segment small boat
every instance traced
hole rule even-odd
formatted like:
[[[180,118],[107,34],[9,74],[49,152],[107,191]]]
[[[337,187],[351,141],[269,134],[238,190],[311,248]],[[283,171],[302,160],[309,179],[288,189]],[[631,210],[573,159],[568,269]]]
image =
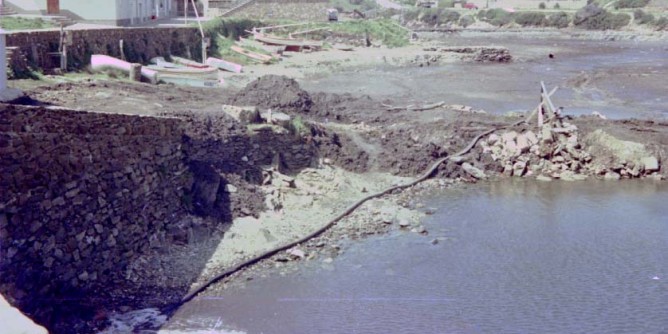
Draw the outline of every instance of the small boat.
[[[323,44],[322,42],[298,39],[284,38],[276,36],[265,34],[255,31],[254,30],[253,34],[256,40],[269,45],[278,45],[285,46],[287,51],[294,51],[298,52],[304,49],[318,49],[322,48]]]
[[[208,57],[206,61],[206,64],[212,67],[214,67],[227,71],[235,73],[240,73],[242,72],[243,66],[232,62],[226,61],[222,59],[212,57]]]
[[[203,68],[179,67],[163,67],[156,65],[148,65],[147,68],[157,72],[158,78],[162,79],[166,77],[192,78],[205,79],[218,79],[218,68],[211,67]]]
[[[199,62],[184,58],[175,56],[171,56],[171,60],[172,59],[174,63],[188,67],[197,68],[209,68],[210,66]]]
[[[281,45],[269,45],[261,43],[257,41],[240,37],[239,41],[242,47],[246,45],[260,49],[269,53],[273,55],[275,54],[279,56],[285,51],[286,47]]]
[[[94,71],[101,71],[109,69],[114,69],[122,71],[129,73],[132,67],[131,63],[110,56],[104,55],[91,55],[91,69]],[[150,82],[155,83],[158,81],[157,72],[142,65],[141,72],[141,76],[146,79]]]
[[[272,60],[271,56],[264,55],[250,51],[241,47],[234,45],[232,47],[231,45],[231,50],[238,53],[257,61],[264,63],[268,63]]]

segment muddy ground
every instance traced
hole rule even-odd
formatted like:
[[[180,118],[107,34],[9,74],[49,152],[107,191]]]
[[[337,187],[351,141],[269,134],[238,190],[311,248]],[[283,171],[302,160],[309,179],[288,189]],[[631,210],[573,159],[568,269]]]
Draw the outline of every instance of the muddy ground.
[[[425,110],[414,110],[437,99],[425,100],[419,93],[413,94],[409,84],[405,93],[394,97],[382,94],[365,95],[357,90],[366,82],[350,82],[346,94],[338,86],[331,89],[306,90],[296,81],[284,76],[260,76],[272,71],[270,66],[249,76],[258,80],[239,79],[240,88],[216,89],[134,83],[98,75],[92,76],[82,75],[48,78],[44,81],[16,81],[12,86],[24,89],[31,99],[29,103],[100,112],[183,117],[189,113],[219,114],[227,122],[236,122],[222,115],[222,105],[252,105],[264,110],[280,111],[304,120],[311,130],[303,140],[316,142],[321,160],[318,168],[304,170],[294,175],[296,190],[273,184],[260,187],[266,196],[280,193],[281,210],[255,210],[234,215],[234,224],[218,232],[224,233],[220,245],[209,245],[204,238],[194,245],[178,246],[178,250],[157,254],[149,254],[136,266],[144,270],[140,273],[154,278],[165,301],[172,301],[176,296],[168,296],[169,287],[193,283],[179,279],[178,273],[189,270],[188,257],[200,255],[198,248],[218,248],[193,287],[231,265],[267,249],[304,235],[320,226],[355,200],[375,191],[414,179],[440,158],[453,154],[465,146],[478,134],[490,128],[506,125],[522,119],[515,116],[486,113],[475,105],[462,105],[460,100],[444,100],[441,107]],[[439,167],[433,180],[405,192],[393,194],[364,206],[331,230],[290,253],[281,253],[212,287],[206,294],[212,295],[231,284],[242,284],[272,268],[293,271],[300,260],[317,260],[327,264],[342,251],[341,240],[354,240],[395,228],[425,234],[419,223],[422,216],[433,211],[420,205],[420,195],[459,183],[476,182],[476,178],[463,170],[460,161],[446,163]],[[664,164],[668,155],[668,120],[604,120],[591,115],[567,119],[578,127],[580,138],[600,128],[620,139],[643,143]],[[300,65],[288,68],[301,74],[295,76],[310,79],[351,70],[337,63],[319,72],[321,54],[308,55],[298,54],[293,59],[302,59]],[[502,177],[502,167],[477,146],[465,159],[492,176]],[[151,304],[127,305],[107,305],[102,314],[110,315]],[[357,66],[387,66],[387,58],[374,57]],[[463,60],[459,57],[448,57],[449,66],[474,66],[471,60]],[[239,177],[229,176],[240,189],[256,189],[259,185],[247,184]],[[555,52],[559,46],[549,46],[525,56],[529,59],[546,51]],[[221,137],[237,134],[234,126],[214,135]],[[419,66],[419,63],[397,61],[394,66]],[[513,130],[531,130],[533,126],[523,125]],[[94,326],[103,327],[107,322],[98,322]],[[661,168],[660,175],[667,175],[666,168]],[[251,197],[237,200],[258,201]],[[419,52],[408,57],[413,60]]]

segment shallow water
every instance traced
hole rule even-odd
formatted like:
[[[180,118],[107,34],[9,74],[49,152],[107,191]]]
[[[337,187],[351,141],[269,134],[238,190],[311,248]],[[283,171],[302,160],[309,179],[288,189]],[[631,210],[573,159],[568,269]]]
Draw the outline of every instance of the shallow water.
[[[256,279],[243,288],[227,290],[221,297],[196,300],[179,311],[168,328],[188,330],[224,329],[252,333],[668,333],[668,205],[668,185],[654,182],[608,182],[596,181],[575,183],[557,182],[546,183],[509,181],[449,191],[428,203],[440,210],[425,222],[430,236],[398,231],[388,235],[350,244],[330,266],[317,260],[308,262],[297,273]],[[442,240],[434,246],[429,242],[435,238]]]
[[[541,80],[550,88],[556,86],[560,87],[553,99],[557,106],[564,106],[566,114],[579,115],[598,111],[610,118],[668,118],[668,99],[664,96],[668,85],[668,47],[657,42],[617,41],[592,41],[552,38],[548,39],[507,37],[482,37],[446,35],[440,39],[449,45],[499,45],[508,47],[516,60],[508,64],[485,63],[452,64],[441,66],[355,70],[330,76],[303,80],[301,86],[308,90],[344,93],[350,92],[351,82],[355,82],[356,94],[367,94],[379,98],[389,98],[399,101],[415,102],[444,101],[449,104],[464,104],[483,109],[491,113],[502,113],[519,110],[532,110],[538,104]],[[547,58],[549,53],[555,54],[554,59]]]

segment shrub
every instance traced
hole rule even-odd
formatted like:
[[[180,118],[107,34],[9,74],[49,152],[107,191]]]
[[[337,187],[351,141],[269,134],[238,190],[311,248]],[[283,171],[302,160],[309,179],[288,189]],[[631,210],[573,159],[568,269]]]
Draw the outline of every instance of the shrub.
[[[580,26],[590,30],[601,30],[618,29],[625,26],[629,24],[631,18],[628,14],[620,13],[616,14],[603,11],[601,14],[590,17],[581,22],[578,26]]]
[[[487,22],[493,25],[498,26],[506,25],[512,21],[512,15],[503,9],[495,8],[496,9],[483,10],[478,13],[478,18]]]
[[[466,27],[467,27],[475,22],[475,18],[471,15],[464,15],[466,16],[462,16],[459,21],[459,25],[465,28]]]
[[[559,28],[565,28],[569,26],[570,22],[570,18],[567,13],[563,12],[558,12],[552,14],[547,18],[546,23],[547,26]]]
[[[555,9],[560,9],[560,7],[559,3],[554,3],[556,4],[552,7]]]
[[[546,19],[544,13],[532,12],[524,12],[517,15],[515,19],[515,22],[522,26],[542,26],[546,25]]]
[[[546,9],[546,4],[543,2],[539,3],[539,4],[538,8],[542,10]]]
[[[650,0],[618,0],[614,5],[616,9],[625,8],[639,8],[644,7],[648,4]]]
[[[661,18],[657,20],[654,24],[657,30],[668,30],[668,17],[661,17]]]
[[[420,21],[432,25],[448,23],[452,22],[456,22],[460,19],[460,14],[456,11],[439,8],[435,8],[431,9],[426,9],[420,16]]]
[[[653,23],[655,19],[654,15],[650,13],[646,13],[640,9],[636,9],[633,14],[635,23],[638,24],[649,24]]]
[[[411,9],[404,12],[403,16],[404,20],[408,21],[412,21],[417,20],[420,14],[420,10],[415,8],[413,9]]]

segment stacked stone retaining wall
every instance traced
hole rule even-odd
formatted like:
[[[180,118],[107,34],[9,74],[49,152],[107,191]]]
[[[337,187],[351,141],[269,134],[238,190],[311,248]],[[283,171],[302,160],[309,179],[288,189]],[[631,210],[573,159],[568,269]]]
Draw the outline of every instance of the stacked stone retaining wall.
[[[125,57],[126,61],[147,64],[152,57],[174,55],[197,59],[201,56],[201,38],[197,28],[115,28],[107,29],[69,30],[65,32],[71,35],[72,45],[68,47],[68,69],[81,69],[90,64],[90,55],[95,54],[103,54],[119,58]],[[61,66],[58,54],[60,42],[60,31],[54,30],[37,31],[13,32],[7,35],[7,47],[18,47],[17,52],[28,60],[27,64],[16,62],[11,64],[13,72],[20,73],[30,70],[23,67],[29,65],[34,70],[42,69],[47,70]],[[123,53],[121,53],[120,43],[123,39]]]
[[[0,284],[0,290],[31,312],[52,304],[42,302],[56,297],[84,298],[88,292],[123,281],[123,268],[130,260],[150,247],[169,243],[173,228],[184,212],[182,202],[183,194],[189,190],[192,182],[181,150],[182,122],[176,119],[93,113],[67,110],[49,110],[33,107],[3,106],[0,110]],[[39,305],[25,305],[19,302],[23,299],[37,301]]]

